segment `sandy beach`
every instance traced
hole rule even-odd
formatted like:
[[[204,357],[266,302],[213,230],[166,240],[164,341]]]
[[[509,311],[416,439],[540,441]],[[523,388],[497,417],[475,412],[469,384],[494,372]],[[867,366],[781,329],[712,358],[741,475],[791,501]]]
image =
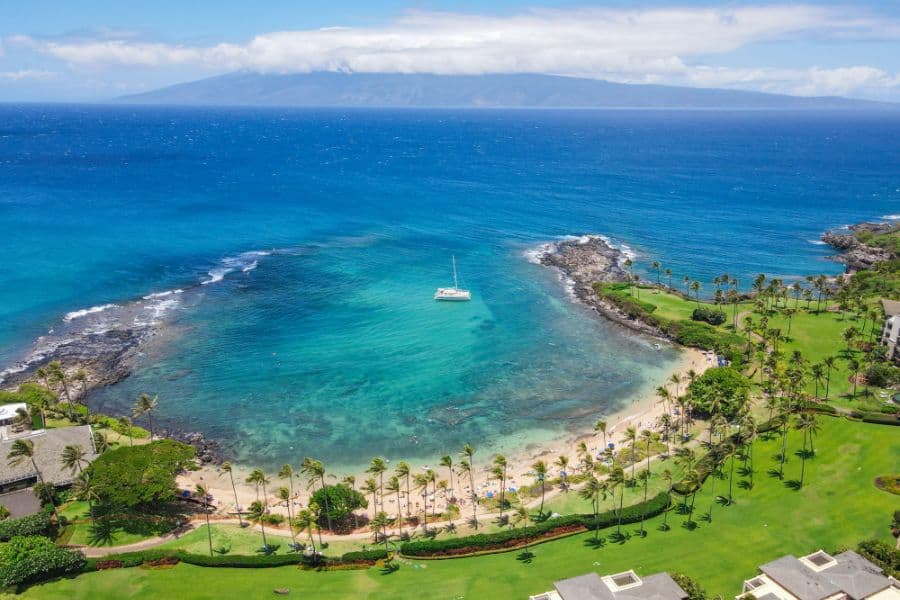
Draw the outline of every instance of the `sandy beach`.
[[[583,440],[595,458],[602,450],[603,442],[601,436],[591,429],[564,435],[536,449],[532,443],[527,449],[505,454],[509,464],[509,487],[514,488],[535,483],[530,474],[534,461],[543,459],[549,464],[549,477],[558,477],[559,468],[551,464],[561,455],[568,456],[572,467],[578,463],[577,447]],[[626,428],[661,430],[659,420],[665,409],[654,392],[648,391],[638,397],[628,406],[619,411],[605,414],[599,412],[597,418],[607,420],[607,441],[622,446]],[[236,511],[235,496],[229,476],[216,467],[211,465],[178,477],[180,488],[193,490],[199,482],[207,485],[220,515],[225,516]],[[498,481],[490,478],[488,471],[493,455],[476,454],[474,482],[478,496],[497,495],[500,490]],[[711,353],[685,348],[677,365],[672,372],[683,376],[692,369],[699,374],[715,364]],[[233,473],[239,506],[244,510],[259,497],[256,487],[244,482],[252,467],[233,465]],[[275,498],[275,491],[282,486],[288,486],[288,481],[269,473],[271,482],[267,487],[270,512],[287,515],[287,505]],[[454,474],[454,488],[463,520],[471,513],[469,484]],[[306,506],[312,490],[307,490],[305,478],[299,477],[299,465],[294,465],[294,508],[299,509]],[[439,456],[417,468],[419,461],[412,465],[415,472],[421,471],[427,465],[436,472],[438,480],[449,479],[447,467],[437,467]],[[397,513],[397,498],[392,495],[385,499],[385,511],[391,516]],[[448,505],[449,495],[438,490],[436,510],[439,514]],[[422,509],[423,497],[413,489],[413,511]],[[357,487],[371,475],[362,472],[351,474],[356,477]],[[428,494],[427,499],[429,514],[435,500],[434,495]],[[339,473],[328,482],[335,483],[350,473]],[[406,508],[405,492],[401,497],[401,505]],[[667,382],[653,382],[652,390],[658,386]],[[373,511],[371,505],[366,512],[370,515]]]

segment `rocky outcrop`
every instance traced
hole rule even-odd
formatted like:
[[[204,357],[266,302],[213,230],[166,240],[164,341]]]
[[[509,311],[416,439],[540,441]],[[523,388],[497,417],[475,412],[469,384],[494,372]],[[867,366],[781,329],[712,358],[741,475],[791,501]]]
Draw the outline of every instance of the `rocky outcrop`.
[[[607,319],[633,331],[658,337],[666,337],[662,331],[651,325],[630,317],[613,305],[602,300],[593,288],[594,283],[627,281],[628,275],[623,266],[627,256],[620,250],[610,245],[605,238],[597,235],[586,235],[576,238],[547,244],[542,247],[537,257],[540,264],[555,268],[561,273],[575,298]]]
[[[889,233],[897,230],[897,226],[887,223],[862,223],[848,227],[850,233],[842,233],[838,231],[828,231],[820,239],[842,253],[828,258],[832,260],[845,264],[848,272],[853,272],[870,268],[877,264],[892,259],[890,253],[880,248],[869,246],[860,241],[858,234],[864,232],[879,234]]]

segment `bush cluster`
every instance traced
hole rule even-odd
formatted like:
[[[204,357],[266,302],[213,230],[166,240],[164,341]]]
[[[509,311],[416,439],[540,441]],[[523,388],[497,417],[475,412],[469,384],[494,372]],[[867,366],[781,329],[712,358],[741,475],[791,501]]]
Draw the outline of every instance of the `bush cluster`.
[[[727,320],[727,316],[725,312],[721,310],[708,307],[697,307],[693,312],[691,317],[693,321],[702,321],[714,325],[721,325]]]
[[[879,412],[874,412],[854,410],[851,412],[851,416],[864,422],[876,424],[895,425],[900,425],[900,416],[893,414],[886,414]]]
[[[14,519],[9,519],[0,521],[0,541],[6,542],[15,536],[45,536],[50,534],[52,530],[52,524],[48,513],[43,511],[36,514]]]
[[[886,575],[894,577],[900,577],[900,550],[887,543],[877,540],[867,540],[859,543],[857,549],[858,553],[882,568]]]
[[[674,573],[670,575],[673,579],[682,589],[686,593],[689,600],[707,600],[707,595],[705,590],[692,578],[682,573]]]
[[[0,588],[15,587],[70,573],[77,573],[83,569],[85,562],[84,555],[79,551],[73,551],[56,547],[49,538],[41,536],[13,536],[8,543],[0,547]]]
[[[400,549],[402,555],[419,557],[438,556],[451,556],[506,548],[513,549],[525,543],[544,537],[551,537],[562,534],[609,527],[618,524],[619,518],[615,510],[597,514],[596,520],[592,514],[570,515],[550,519],[527,527],[508,529],[499,532],[444,539],[430,539],[404,543]],[[638,522],[642,517],[647,518],[660,514],[669,507],[670,498],[667,493],[663,492],[645,502],[623,508],[620,521],[624,524]]]
[[[121,423],[116,418],[101,414],[94,414],[93,417],[95,423],[99,426],[104,428],[108,428],[124,436],[129,436],[129,428]],[[132,425],[131,428],[130,436],[136,439],[145,439],[149,437],[149,431],[139,426]]]

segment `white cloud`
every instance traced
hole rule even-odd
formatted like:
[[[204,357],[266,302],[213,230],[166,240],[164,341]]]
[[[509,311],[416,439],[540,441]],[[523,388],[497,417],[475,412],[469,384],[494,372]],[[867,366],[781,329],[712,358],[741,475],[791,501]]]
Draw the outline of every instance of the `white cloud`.
[[[848,93],[861,87],[896,86],[898,77],[862,65],[840,69],[782,70],[765,69],[730,69],[688,65],[753,43],[792,38],[800,35],[844,39],[871,38],[900,39],[900,25],[888,19],[863,18],[837,9],[809,5],[767,6],[623,9],[537,10],[513,16],[488,16],[450,13],[412,12],[386,26],[359,28],[336,27],[313,30],[272,32],[257,36],[245,44],[224,43],[212,46],[192,46],[145,42],[126,36],[68,40],[45,40],[24,36],[9,37],[7,42],[46,54],[79,68],[99,69],[132,66],[150,68],[193,67],[210,73],[242,69],[272,73],[297,73],[317,71],[465,74],[530,72],[575,75],[616,80],[749,88],[804,93]]]
[[[26,70],[10,71],[0,71],[0,79],[13,80],[13,81],[26,80],[50,80],[56,78],[57,73],[49,71],[37,70]]]

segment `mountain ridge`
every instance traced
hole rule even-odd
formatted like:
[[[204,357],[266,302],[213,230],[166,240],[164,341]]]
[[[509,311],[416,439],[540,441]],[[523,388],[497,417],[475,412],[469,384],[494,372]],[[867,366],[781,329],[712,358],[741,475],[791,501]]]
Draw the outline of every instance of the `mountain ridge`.
[[[631,84],[553,75],[525,74],[461,75],[344,73],[338,72],[317,72],[302,74],[264,74],[248,72],[236,72],[117,98],[115,103],[227,106],[434,108],[738,108],[855,109],[900,109],[900,104],[846,98],[835,96],[803,97],[750,91],[646,84]]]

